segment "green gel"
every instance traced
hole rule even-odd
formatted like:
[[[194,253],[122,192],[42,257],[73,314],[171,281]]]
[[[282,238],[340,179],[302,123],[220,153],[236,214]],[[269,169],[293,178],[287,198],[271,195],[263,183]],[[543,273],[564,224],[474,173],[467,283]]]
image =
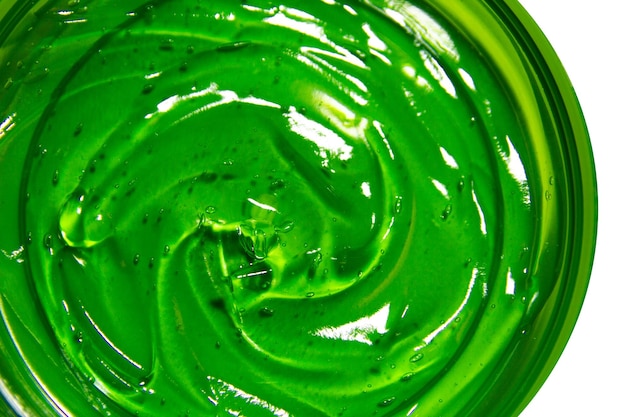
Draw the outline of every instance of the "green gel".
[[[2,312],[11,336],[31,374],[23,388],[34,387],[33,407],[49,414],[169,416],[360,416],[506,415],[505,404],[486,409],[479,405],[486,389],[503,376],[502,366],[523,366],[528,357],[515,354],[556,286],[563,253],[560,247],[567,219],[554,217],[546,228],[539,223],[568,201],[562,162],[539,158],[529,138],[536,134],[540,112],[509,91],[521,89],[506,75],[507,61],[499,65],[434,2],[238,1],[110,1],[41,2],[1,45],[0,164],[2,195],[0,200]]]

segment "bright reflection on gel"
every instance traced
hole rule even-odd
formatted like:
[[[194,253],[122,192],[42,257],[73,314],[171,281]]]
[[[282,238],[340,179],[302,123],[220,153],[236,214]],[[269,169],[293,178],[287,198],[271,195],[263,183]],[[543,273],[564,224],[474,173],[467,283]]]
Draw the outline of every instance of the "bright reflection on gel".
[[[370,185],[368,182],[363,182],[361,185],[361,190],[363,195],[367,198],[371,198],[372,194],[371,192]]]
[[[457,309],[446,321],[424,338],[424,343],[427,345],[431,343],[435,337],[452,323],[459,315],[463,310],[468,302],[471,295],[476,282],[477,277],[480,275],[480,271],[478,268],[474,268],[472,272],[472,277],[470,281],[464,298]]]
[[[313,335],[328,339],[354,341],[370,345],[374,344],[370,337],[375,334],[382,335],[388,332],[386,325],[390,310],[390,304],[388,303],[372,315],[364,317],[352,322],[336,327],[332,326],[324,327],[315,331]]]
[[[16,115],[14,112],[13,114],[9,115],[5,120],[0,123],[0,139],[1,139],[5,136],[7,132],[14,128],[15,124],[14,120]]]
[[[446,164],[450,167],[454,169],[458,169],[460,167],[455,159],[444,147],[439,147],[440,151],[443,158]]]
[[[462,68],[458,68],[458,72],[464,82],[472,91],[476,91],[476,87],[473,79],[469,73]]]
[[[319,155],[323,160],[323,166],[328,165],[330,158],[337,158],[343,161],[349,160],[352,156],[353,147],[346,144],[346,142],[335,132],[297,112],[295,108],[291,107],[286,115],[292,131],[305,139],[311,141],[317,145],[319,149]]]
[[[266,401],[239,388],[227,382],[209,375],[207,378],[211,385],[210,395],[207,395],[207,399],[215,406],[219,404],[222,397],[237,397],[245,400],[248,404],[257,405],[270,412],[276,417],[289,417],[290,414],[285,410],[275,406]],[[238,414],[232,414],[238,416],[242,414],[236,413]]]
[[[449,198],[449,193],[446,186],[444,184],[439,181],[435,179],[431,179],[431,182],[436,189],[446,198]]]

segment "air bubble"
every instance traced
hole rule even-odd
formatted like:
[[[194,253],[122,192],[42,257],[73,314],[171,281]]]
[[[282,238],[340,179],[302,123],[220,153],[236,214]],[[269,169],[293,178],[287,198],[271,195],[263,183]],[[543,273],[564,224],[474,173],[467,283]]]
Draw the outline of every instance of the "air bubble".
[[[243,41],[240,41],[236,42],[227,43],[220,45],[215,49],[219,52],[231,52],[239,50],[244,48],[250,45],[250,42]]]
[[[414,375],[415,374],[408,372],[410,373],[405,373],[400,379],[401,382],[406,382],[412,379]]]
[[[381,407],[387,407],[391,405],[395,400],[397,398],[393,397],[389,397],[378,403],[378,406]]]
[[[52,246],[52,236],[51,234],[47,234],[44,238],[43,242],[44,246],[46,249],[50,249]]]
[[[410,362],[413,363],[419,362],[419,361],[423,359],[424,355],[424,354],[420,352],[414,355],[410,358]]]
[[[294,227],[295,223],[291,220],[287,220],[279,225],[274,226],[274,229],[276,233],[287,233],[291,231]]]
[[[268,318],[273,316],[274,314],[274,310],[268,307],[264,307],[259,310],[259,314],[261,317]]]
[[[79,123],[75,128],[73,134],[74,137],[76,137],[80,135],[83,129],[83,123]]]
[[[151,93],[154,89],[154,84],[146,84],[142,89],[142,94],[147,95]]]
[[[465,186],[465,177],[461,177],[457,184],[457,188],[459,192],[462,192]]]
[[[92,207],[90,207],[85,203],[86,199],[85,195],[81,190],[77,190],[68,197],[59,214],[59,228],[61,236],[67,245],[73,247],[82,247],[87,248],[95,245],[108,237],[112,230],[111,217],[105,213],[101,212],[94,212]]]
[[[164,40],[160,43],[159,48],[162,51],[172,51],[174,48],[174,40],[170,38]]]
[[[133,263],[134,265],[138,265],[140,261],[140,256],[139,254],[135,254],[134,258],[133,259]]]
[[[440,216],[443,221],[446,221],[449,217],[451,215],[452,209],[452,207],[449,203],[444,209],[441,214]]]

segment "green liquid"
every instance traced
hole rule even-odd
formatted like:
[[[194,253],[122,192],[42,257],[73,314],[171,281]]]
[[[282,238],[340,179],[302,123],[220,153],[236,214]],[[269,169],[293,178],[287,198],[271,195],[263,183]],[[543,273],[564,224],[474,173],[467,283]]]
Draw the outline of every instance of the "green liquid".
[[[474,43],[433,9],[405,3],[310,1],[306,2],[224,1],[205,2],[63,2],[42,8],[26,24],[35,27],[3,49],[2,73],[0,161],[2,180],[0,227],[8,232],[0,239],[3,292],[18,281],[29,287],[22,299],[3,297],[4,317],[23,324],[12,329],[42,393],[42,403],[80,415],[269,416],[465,415],[499,366],[498,358],[525,336],[525,327],[554,284],[549,276],[533,276],[538,205],[559,197],[554,178],[542,185],[528,182],[534,168],[525,141],[529,134],[499,72]],[[35,302],[31,315],[20,314],[18,305]],[[50,359],[59,369],[42,367]]]

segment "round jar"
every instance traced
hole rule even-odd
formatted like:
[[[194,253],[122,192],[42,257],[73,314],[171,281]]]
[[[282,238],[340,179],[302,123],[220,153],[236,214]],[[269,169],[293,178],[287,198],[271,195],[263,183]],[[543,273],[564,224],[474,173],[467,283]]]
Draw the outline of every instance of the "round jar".
[[[548,376],[572,331],[588,283],[596,236],[596,188],[591,148],[581,111],[563,68],[541,32],[516,1],[335,1],[190,1],[67,0],[30,2],[4,1],[0,6],[0,314],[0,376],[1,410],[9,415],[270,416],[513,416],[519,414]]]

